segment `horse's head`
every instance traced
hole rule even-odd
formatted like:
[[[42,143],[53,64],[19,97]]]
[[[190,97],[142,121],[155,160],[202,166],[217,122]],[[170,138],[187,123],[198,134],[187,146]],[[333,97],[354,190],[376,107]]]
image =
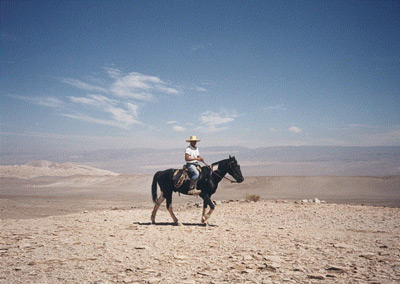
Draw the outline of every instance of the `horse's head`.
[[[235,157],[231,157],[230,155],[229,159],[229,163],[228,172],[238,183],[240,183],[244,181],[244,178],[241,171],[240,166],[237,161]]]

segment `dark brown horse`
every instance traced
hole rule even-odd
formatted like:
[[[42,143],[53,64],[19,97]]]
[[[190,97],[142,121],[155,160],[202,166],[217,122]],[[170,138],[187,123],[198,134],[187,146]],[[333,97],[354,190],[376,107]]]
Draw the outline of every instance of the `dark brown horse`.
[[[202,167],[197,187],[201,192],[199,196],[203,199],[204,202],[201,222],[205,223],[212,213],[215,207],[210,198],[216,191],[219,183],[225,176],[228,172],[239,184],[244,181],[239,165],[235,157],[229,157],[229,159],[222,160],[211,165]],[[175,169],[168,169],[166,170],[156,172],[153,178],[152,189],[152,198],[155,205],[151,217],[152,222],[154,225],[157,211],[163,201],[166,199],[166,206],[175,224],[180,224],[173,212],[172,205],[172,192],[179,192],[183,194],[187,194],[189,189],[189,180],[185,181],[179,188],[174,187],[173,176]],[[159,185],[161,192],[160,196],[157,199],[157,184]],[[206,215],[206,210],[209,205],[210,209]]]

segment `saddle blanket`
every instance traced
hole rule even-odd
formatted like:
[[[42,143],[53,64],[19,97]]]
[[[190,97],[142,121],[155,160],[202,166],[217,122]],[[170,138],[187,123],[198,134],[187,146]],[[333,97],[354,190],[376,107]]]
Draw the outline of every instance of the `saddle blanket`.
[[[182,169],[179,169],[175,170],[172,178],[175,188],[177,188],[181,187],[185,180],[190,180],[189,174],[186,165],[184,165]],[[200,166],[196,166],[199,171],[201,174],[201,168]]]

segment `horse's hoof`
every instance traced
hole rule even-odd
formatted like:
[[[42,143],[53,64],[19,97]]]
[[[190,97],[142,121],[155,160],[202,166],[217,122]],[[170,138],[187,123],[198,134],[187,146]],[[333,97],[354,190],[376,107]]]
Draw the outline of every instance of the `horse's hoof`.
[[[180,222],[178,221],[173,224],[176,226],[182,226],[184,225]]]

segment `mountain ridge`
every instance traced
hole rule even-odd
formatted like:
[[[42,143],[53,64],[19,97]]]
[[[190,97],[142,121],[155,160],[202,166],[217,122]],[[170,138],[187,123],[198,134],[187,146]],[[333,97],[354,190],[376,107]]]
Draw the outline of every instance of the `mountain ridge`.
[[[231,155],[236,157],[240,164],[245,175],[259,176],[325,176],[329,175],[344,176],[377,176],[400,175],[400,146],[371,146],[367,147],[351,146],[283,146],[261,147],[253,149],[241,146],[199,146],[200,154],[208,164],[227,158]],[[180,168],[184,163],[184,148],[156,149],[149,148],[113,149],[106,149],[81,152],[48,153],[23,155],[2,156],[2,164],[18,164],[25,163],[35,158],[62,163],[70,162],[120,173],[152,174],[159,170],[170,168]]]

